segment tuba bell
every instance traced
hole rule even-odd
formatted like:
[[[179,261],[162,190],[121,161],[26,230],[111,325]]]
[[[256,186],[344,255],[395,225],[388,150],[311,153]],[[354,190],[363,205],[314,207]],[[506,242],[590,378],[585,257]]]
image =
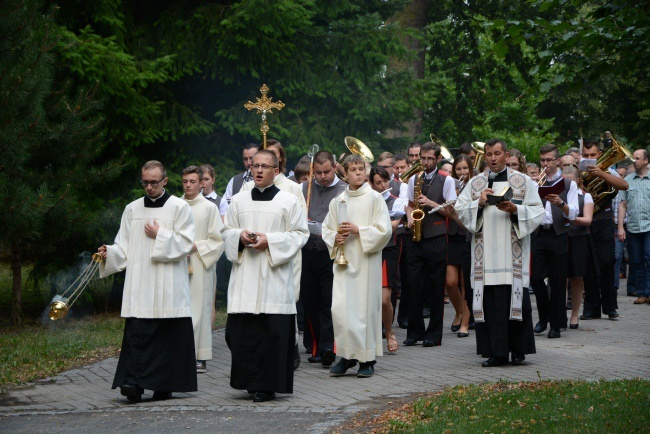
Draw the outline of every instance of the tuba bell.
[[[485,158],[484,155],[485,151],[484,150],[485,143],[476,141],[477,142],[472,142],[471,145],[473,149],[476,154],[476,156],[474,160],[474,168],[478,171],[480,171],[480,167]]]
[[[610,185],[603,179],[594,175],[587,171],[581,173],[584,187],[593,197],[594,205],[594,213],[598,211],[604,200],[617,193],[618,190]],[[607,149],[598,159],[596,163],[597,167],[606,172],[609,167],[626,158],[633,160],[633,156],[628,149],[618,143],[613,137],[609,131],[605,131],[606,140],[611,140],[612,146]]]
[[[367,145],[358,139],[351,136],[346,136],[344,140],[346,146],[349,152],[344,153],[341,157],[339,161],[342,165],[343,160],[349,155],[354,154],[361,156],[365,162],[370,163],[374,162],[374,157]]]

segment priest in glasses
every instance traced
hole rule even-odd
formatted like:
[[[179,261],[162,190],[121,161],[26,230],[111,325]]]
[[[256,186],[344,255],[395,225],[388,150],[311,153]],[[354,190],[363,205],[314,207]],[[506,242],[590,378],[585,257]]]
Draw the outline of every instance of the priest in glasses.
[[[103,245],[97,251],[104,259],[100,265],[100,276],[104,277],[126,269],[121,315],[126,319],[121,351],[112,388],[120,387],[121,394],[134,403],[140,401],[145,389],[154,391],[153,400],[169,399],[173,392],[192,392],[197,390],[197,378],[192,319],[191,314],[187,256],[191,252],[195,235],[195,223],[190,206],[186,201],[171,195],[164,188],[168,180],[163,163],[151,160],[141,168],[141,182],[146,192],[145,196],[128,204],[123,213],[119,230],[113,245]]]
[[[294,277],[295,256],[299,254],[309,237],[306,218],[300,200],[294,195],[280,190],[274,183],[274,178],[278,173],[279,160],[273,152],[260,149],[253,158],[252,171],[255,187],[233,196],[222,231],[226,257],[233,265],[228,291],[226,342],[230,349],[232,358],[230,384],[234,389],[247,390],[253,397],[253,402],[262,402],[274,399],[276,393],[293,393],[293,359],[295,348],[296,283]]]

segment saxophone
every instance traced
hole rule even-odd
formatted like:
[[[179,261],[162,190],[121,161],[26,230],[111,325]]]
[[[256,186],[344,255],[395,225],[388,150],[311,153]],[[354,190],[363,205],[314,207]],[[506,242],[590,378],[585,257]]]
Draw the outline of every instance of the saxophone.
[[[418,199],[421,194],[421,190],[424,182],[424,178],[425,177],[421,176],[414,185],[414,208],[411,214],[411,218],[413,219],[413,224],[412,228],[413,234],[413,241],[418,243],[421,239],[421,225],[424,218],[425,214],[420,205]]]

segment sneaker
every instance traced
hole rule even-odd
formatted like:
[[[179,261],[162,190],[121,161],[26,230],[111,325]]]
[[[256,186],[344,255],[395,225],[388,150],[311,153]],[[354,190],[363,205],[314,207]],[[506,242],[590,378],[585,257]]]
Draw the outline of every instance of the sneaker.
[[[207,372],[206,361],[197,361],[196,363],[196,367],[197,373],[205,373]]]
[[[367,378],[371,377],[374,373],[374,363],[372,362],[368,362],[364,363],[360,363],[360,365],[359,369],[357,373],[357,377],[362,378]]]
[[[348,360],[342,357],[337,364],[333,366],[330,370],[330,376],[334,377],[343,376],[347,371],[349,369],[353,367],[357,364],[357,360]]]

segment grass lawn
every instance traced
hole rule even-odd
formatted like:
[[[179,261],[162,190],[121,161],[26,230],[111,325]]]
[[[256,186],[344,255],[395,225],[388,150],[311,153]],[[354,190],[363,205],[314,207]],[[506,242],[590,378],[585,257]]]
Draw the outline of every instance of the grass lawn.
[[[650,382],[638,379],[626,380],[589,382],[581,381],[543,381],[531,383],[512,383],[504,382],[448,388],[442,392],[423,398],[394,410],[389,411],[367,423],[357,423],[353,430],[380,432],[449,433],[547,433],[551,432],[572,433],[626,433],[647,432],[648,408],[650,401]]]
[[[37,325],[29,325],[18,328],[3,327],[0,336],[0,393],[4,393],[9,389],[18,387],[27,382],[54,375],[77,366],[85,365],[109,357],[117,355],[120,347],[124,324],[124,320],[116,315],[101,314],[87,317],[79,320],[68,318],[49,323],[45,326]],[[225,309],[219,309],[215,319],[215,327],[224,327],[227,317]]]

